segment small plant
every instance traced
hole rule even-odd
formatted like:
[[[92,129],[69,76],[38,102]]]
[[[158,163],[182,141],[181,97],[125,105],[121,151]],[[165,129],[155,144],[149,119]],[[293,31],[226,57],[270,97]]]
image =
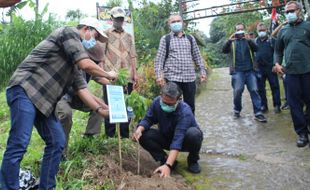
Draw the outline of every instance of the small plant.
[[[114,83],[113,81],[113,85],[126,86],[127,86],[128,82],[128,78],[129,74],[128,69],[124,68],[122,68],[118,70],[118,77]]]

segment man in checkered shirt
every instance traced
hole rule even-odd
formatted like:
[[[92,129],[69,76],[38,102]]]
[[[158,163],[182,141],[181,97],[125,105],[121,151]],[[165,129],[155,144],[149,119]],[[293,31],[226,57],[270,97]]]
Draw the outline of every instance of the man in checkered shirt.
[[[187,35],[183,32],[183,21],[180,15],[171,15],[168,21],[171,31],[168,35],[170,35],[170,41],[168,42],[166,35],[161,38],[155,62],[156,82],[161,88],[167,81],[171,81],[177,83],[180,88],[183,92],[183,98],[185,102],[189,104],[194,114],[195,110],[195,104],[196,82],[195,84],[196,77],[195,66],[193,62],[196,64],[200,71],[200,78],[201,82],[206,81],[206,72],[203,59],[201,55],[197,44],[194,37]],[[169,42],[169,45],[165,44]]]
[[[55,189],[56,185],[56,178],[62,153],[65,143],[65,137],[63,129],[59,121],[53,113],[57,102],[66,92],[71,85],[82,101],[99,114],[104,117],[108,117],[108,107],[101,99],[94,96],[88,91],[86,83],[79,69],[81,69],[91,75],[99,77],[105,77],[112,79],[117,77],[115,72],[107,73],[93,62],[89,57],[85,49],[91,48],[96,43],[96,39],[104,43],[108,39],[103,32],[97,19],[87,18],[76,27],[63,27],[55,30],[48,37],[35,47],[32,51],[17,68],[10,80],[7,90],[7,101],[10,108],[11,120],[11,127],[5,152],[3,157],[0,175],[1,186],[2,190],[13,189],[19,189],[19,175],[20,163],[26,151],[31,137],[33,126],[35,126],[39,134],[46,144],[44,152],[40,175],[40,182],[39,189]]]

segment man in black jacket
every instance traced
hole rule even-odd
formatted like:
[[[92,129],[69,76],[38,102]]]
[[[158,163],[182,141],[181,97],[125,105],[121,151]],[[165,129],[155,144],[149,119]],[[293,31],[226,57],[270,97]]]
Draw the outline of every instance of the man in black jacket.
[[[223,53],[229,54],[230,56],[229,60],[231,60],[230,67],[230,73],[232,77],[233,96],[234,106],[234,117],[239,119],[242,106],[242,94],[244,90],[244,86],[246,85],[251,97],[254,111],[255,119],[260,122],[267,122],[266,118],[261,111],[261,99],[258,93],[257,82],[254,70],[254,52],[257,51],[257,47],[255,43],[251,40],[245,38],[245,27],[243,23],[238,23],[235,27],[236,31],[223,46]]]

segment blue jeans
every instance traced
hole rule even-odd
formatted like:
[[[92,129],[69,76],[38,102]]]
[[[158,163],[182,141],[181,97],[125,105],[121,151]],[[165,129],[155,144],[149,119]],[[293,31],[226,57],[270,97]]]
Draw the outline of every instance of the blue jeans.
[[[254,71],[246,71],[242,72],[234,72],[232,75],[232,79],[231,83],[233,88],[233,96],[234,108],[234,112],[239,113],[241,112],[242,108],[242,94],[244,90],[244,86],[246,85],[251,97],[253,107],[255,116],[256,115],[258,115],[262,114],[261,111],[261,99],[258,93],[257,82],[256,78],[255,73]]]
[[[291,116],[293,121],[295,132],[299,135],[304,134],[308,134],[309,132],[307,126],[307,119],[310,115],[310,71],[309,73],[301,74],[286,74],[287,90],[287,96],[288,94],[287,100],[290,107]],[[306,113],[305,115],[303,108],[305,104],[306,106]]]
[[[19,86],[15,86],[7,89],[7,102],[10,108],[11,120],[11,127],[7,143],[2,162],[0,177],[2,190],[6,190],[10,189],[17,190],[19,189],[19,175],[20,163],[27,149],[31,136],[34,124],[39,134],[46,144],[40,173],[40,182],[39,189],[53,189],[56,185],[56,178],[61,158],[62,153],[65,143],[65,137],[63,129],[59,122],[53,114],[48,117],[44,116],[41,112],[39,112],[28,97],[23,88]]]
[[[279,81],[277,74],[272,72],[270,68],[270,71],[260,71],[260,77],[258,77],[258,91],[261,98],[262,104],[262,106],[265,106],[265,108],[268,108],[268,104],[266,94],[266,81],[267,79],[269,83],[271,88],[273,101],[273,106],[281,106]]]

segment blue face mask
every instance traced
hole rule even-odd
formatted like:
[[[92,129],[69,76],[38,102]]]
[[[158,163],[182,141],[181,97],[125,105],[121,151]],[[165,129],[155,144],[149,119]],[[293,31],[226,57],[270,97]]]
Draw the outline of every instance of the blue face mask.
[[[165,112],[170,113],[175,111],[177,107],[177,102],[175,105],[171,106],[170,106],[166,104],[160,99],[160,103],[161,109]]]
[[[182,22],[174,22],[176,23],[171,23],[170,26],[172,32],[177,33],[182,31],[183,26]]]
[[[95,38],[91,36],[92,37],[88,40],[85,39],[85,35],[84,38],[82,41],[82,45],[83,45],[85,49],[89,49],[93,48],[96,44],[96,42]]]
[[[296,13],[295,12],[291,13],[291,12],[285,15],[288,22],[288,23],[292,23],[296,22],[298,18]]]

